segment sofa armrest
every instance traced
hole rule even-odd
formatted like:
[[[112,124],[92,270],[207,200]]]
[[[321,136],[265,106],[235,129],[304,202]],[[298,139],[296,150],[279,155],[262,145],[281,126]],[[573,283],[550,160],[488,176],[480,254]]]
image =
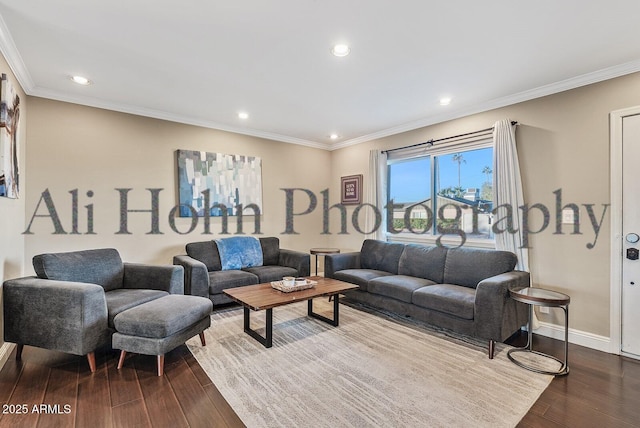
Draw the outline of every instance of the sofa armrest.
[[[210,286],[208,271],[206,265],[202,262],[186,255],[173,256],[173,264],[176,265],[182,266],[184,270],[184,293],[187,295],[191,295],[209,298],[209,284]]]
[[[324,263],[324,276],[332,279],[335,272],[347,269],[360,269],[360,252],[352,252],[350,253],[330,254],[325,256]]]
[[[30,277],[6,280],[3,285],[4,329],[4,341],[44,348],[80,355],[85,355],[110,342],[111,332],[108,327],[107,308],[104,289],[96,284],[51,280]]]
[[[150,289],[165,291],[171,294],[184,294],[184,274],[182,266],[168,265],[156,265],[132,263],[124,263],[124,273],[123,288]]]
[[[294,268],[298,271],[298,276],[306,277],[310,275],[310,255],[306,253],[290,250],[284,249],[280,249],[279,256],[278,265],[283,266]]]
[[[481,281],[476,288],[475,313],[476,334],[478,337],[500,341],[505,340],[527,322],[528,315],[527,306],[510,298],[509,289],[516,287],[530,287],[530,273],[521,271],[512,271],[494,276]]]

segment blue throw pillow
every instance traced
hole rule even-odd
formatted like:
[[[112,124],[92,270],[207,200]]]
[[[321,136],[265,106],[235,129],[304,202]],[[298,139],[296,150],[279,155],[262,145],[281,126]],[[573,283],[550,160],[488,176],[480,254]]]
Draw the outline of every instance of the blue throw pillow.
[[[263,257],[262,250],[259,239],[254,237],[242,237],[234,237],[219,239],[215,240],[219,253],[222,266],[222,270],[235,270],[250,267],[263,266]]]

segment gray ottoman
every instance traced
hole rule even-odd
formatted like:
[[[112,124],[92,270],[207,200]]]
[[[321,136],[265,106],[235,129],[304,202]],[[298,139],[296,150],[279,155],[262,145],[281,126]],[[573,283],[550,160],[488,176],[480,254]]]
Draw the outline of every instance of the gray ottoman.
[[[116,332],[112,337],[112,348],[121,350],[120,357],[117,368],[121,369],[127,352],[157,356],[157,366],[158,376],[162,376],[164,371],[164,354],[184,343],[190,338],[198,334],[204,347],[205,343],[203,331],[210,326],[210,316],[213,307],[212,303],[208,298],[186,295],[168,295],[124,311],[115,316],[114,321]]]

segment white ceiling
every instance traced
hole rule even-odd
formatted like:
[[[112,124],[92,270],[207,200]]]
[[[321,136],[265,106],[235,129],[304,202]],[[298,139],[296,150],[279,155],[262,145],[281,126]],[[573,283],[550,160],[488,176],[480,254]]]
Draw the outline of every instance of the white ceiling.
[[[640,0],[587,1],[583,0],[495,0],[484,2],[473,0],[225,0],[123,0],[101,1],[73,0],[0,0],[0,48],[27,94],[226,130],[315,147],[332,149],[553,93],[640,70]],[[352,53],[343,59],[332,56],[329,49],[338,41],[350,44]],[[94,82],[85,88],[70,82],[69,75],[85,75]],[[451,96],[451,106],[439,106],[440,97]],[[245,122],[236,117],[240,109],[251,115]],[[335,143],[328,138],[331,132],[341,135]]]

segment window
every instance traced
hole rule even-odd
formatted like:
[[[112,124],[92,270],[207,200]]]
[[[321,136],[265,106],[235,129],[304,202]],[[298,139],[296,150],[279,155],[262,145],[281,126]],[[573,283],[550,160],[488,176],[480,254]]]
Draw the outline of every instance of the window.
[[[415,240],[434,239],[439,236],[453,238],[457,235],[466,241],[493,243],[492,221],[493,197],[493,147],[491,139],[462,144],[450,144],[446,146],[408,150],[389,153],[387,173],[388,216],[387,232],[390,239]]]

